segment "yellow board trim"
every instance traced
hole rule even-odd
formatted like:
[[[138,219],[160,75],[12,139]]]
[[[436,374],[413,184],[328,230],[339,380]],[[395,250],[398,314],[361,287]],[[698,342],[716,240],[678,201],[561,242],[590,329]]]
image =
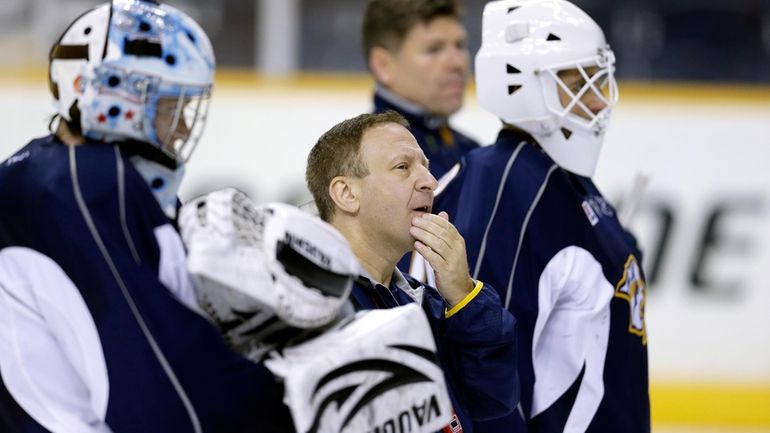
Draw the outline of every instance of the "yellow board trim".
[[[651,383],[650,390],[652,421],[653,427],[688,426],[749,428],[770,430],[770,383],[753,385],[703,384],[667,383]]]
[[[450,309],[445,311],[445,318],[449,318],[458,312],[478,295],[483,287],[483,283],[480,281],[476,281],[476,284],[473,290],[464,298],[460,302]]]

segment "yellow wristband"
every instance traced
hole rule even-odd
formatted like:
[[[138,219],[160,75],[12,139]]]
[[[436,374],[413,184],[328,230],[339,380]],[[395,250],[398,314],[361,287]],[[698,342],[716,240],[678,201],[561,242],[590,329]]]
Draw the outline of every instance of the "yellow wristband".
[[[450,309],[445,311],[445,318],[448,318],[457,313],[476,297],[480,292],[483,287],[483,283],[480,281],[476,281],[476,284],[473,290],[464,298],[457,304]]]

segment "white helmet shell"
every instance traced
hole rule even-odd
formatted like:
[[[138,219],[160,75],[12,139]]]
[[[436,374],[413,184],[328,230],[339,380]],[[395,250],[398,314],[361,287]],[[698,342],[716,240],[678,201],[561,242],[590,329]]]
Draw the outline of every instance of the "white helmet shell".
[[[566,0],[502,0],[488,3],[484,10],[482,29],[482,45],[476,57],[475,72],[478,99],[481,106],[499,117],[506,123],[522,129],[533,136],[553,160],[562,167],[575,173],[590,177],[594,173],[612,108],[617,101],[617,87],[614,77],[614,55],[607,44],[602,30],[585,12]],[[575,88],[567,85],[559,76],[559,71],[574,69],[580,73],[582,86]],[[590,91],[600,100],[603,108],[593,113],[581,99]],[[559,96],[559,88],[571,99],[563,106]],[[583,116],[574,113],[578,110]]]
[[[136,141],[150,144],[152,149],[176,162],[185,161],[202,133],[214,74],[215,62],[212,46],[204,31],[189,16],[170,6],[147,0],[116,0],[88,11],[74,21],[51,50],[49,76],[58,114],[69,124],[84,135],[94,139],[106,141]]]

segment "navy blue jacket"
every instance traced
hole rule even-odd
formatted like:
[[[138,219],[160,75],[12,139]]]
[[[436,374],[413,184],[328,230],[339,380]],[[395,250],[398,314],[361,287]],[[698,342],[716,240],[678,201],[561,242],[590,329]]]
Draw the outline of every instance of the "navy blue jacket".
[[[465,156],[457,173],[435,199],[434,211],[446,210],[465,239],[472,276],[484,280],[498,290],[505,306],[517,319],[522,421],[518,411],[508,418],[489,423],[485,432],[562,432],[567,424],[575,431],[641,433],[650,432],[647,347],[644,313],[646,285],[641,266],[642,257],[635,240],[619,223],[613,208],[604,198],[590,179],[573,174],[557,166],[529,137],[511,130],[502,130],[494,145],[478,149]]]
[[[426,286],[408,275],[401,276],[400,272],[396,270],[389,288],[361,277],[354,285],[351,298],[357,310],[395,307],[416,301],[407,292],[410,287],[414,289],[423,287],[422,307],[428,318],[437,346],[437,353],[443,368],[453,406],[465,433],[472,433],[474,421],[500,417],[513,411],[518,401],[519,394],[518,377],[515,366],[516,360],[515,327],[516,319],[502,308],[499,295],[491,288],[485,284],[474,298],[458,311],[446,318],[446,303],[435,288]]]
[[[145,182],[125,156],[116,152],[116,147],[100,143],[88,143],[75,147],[76,173],[84,202],[119,278],[111,270],[108,261],[101,252],[76,200],[68,148],[52,135],[31,142],[0,166],[0,249],[25,249],[53,260],[78,290],[96,327],[107,369],[109,388],[106,422],[114,432],[193,432],[191,418],[184,404],[130,306],[130,298],[195,411],[204,432],[284,432],[293,430],[288,410],[282,403],[282,388],[266,368],[251,362],[230,350],[218,332],[204,317],[180,302],[159,279],[161,248],[154,233],[159,228],[170,225]],[[9,392],[6,377],[0,384],[0,432],[42,432],[47,431],[22,409]],[[35,287],[39,291],[57,291],[62,287]],[[121,210],[125,212],[125,230],[121,223]],[[119,201],[121,187],[125,197],[124,204]]]

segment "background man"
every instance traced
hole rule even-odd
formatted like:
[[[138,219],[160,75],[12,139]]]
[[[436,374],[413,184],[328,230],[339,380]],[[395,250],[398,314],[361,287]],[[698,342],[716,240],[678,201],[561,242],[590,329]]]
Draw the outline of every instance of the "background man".
[[[412,133],[430,162],[430,171],[437,179],[455,164],[464,153],[479,146],[476,142],[449,127],[448,118],[462,107],[464,93],[469,72],[469,56],[466,45],[466,33],[462,25],[460,7],[457,0],[373,0],[367,5],[362,28],[365,60],[376,82],[374,108],[377,113],[392,110],[397,111],[409,121]]]

